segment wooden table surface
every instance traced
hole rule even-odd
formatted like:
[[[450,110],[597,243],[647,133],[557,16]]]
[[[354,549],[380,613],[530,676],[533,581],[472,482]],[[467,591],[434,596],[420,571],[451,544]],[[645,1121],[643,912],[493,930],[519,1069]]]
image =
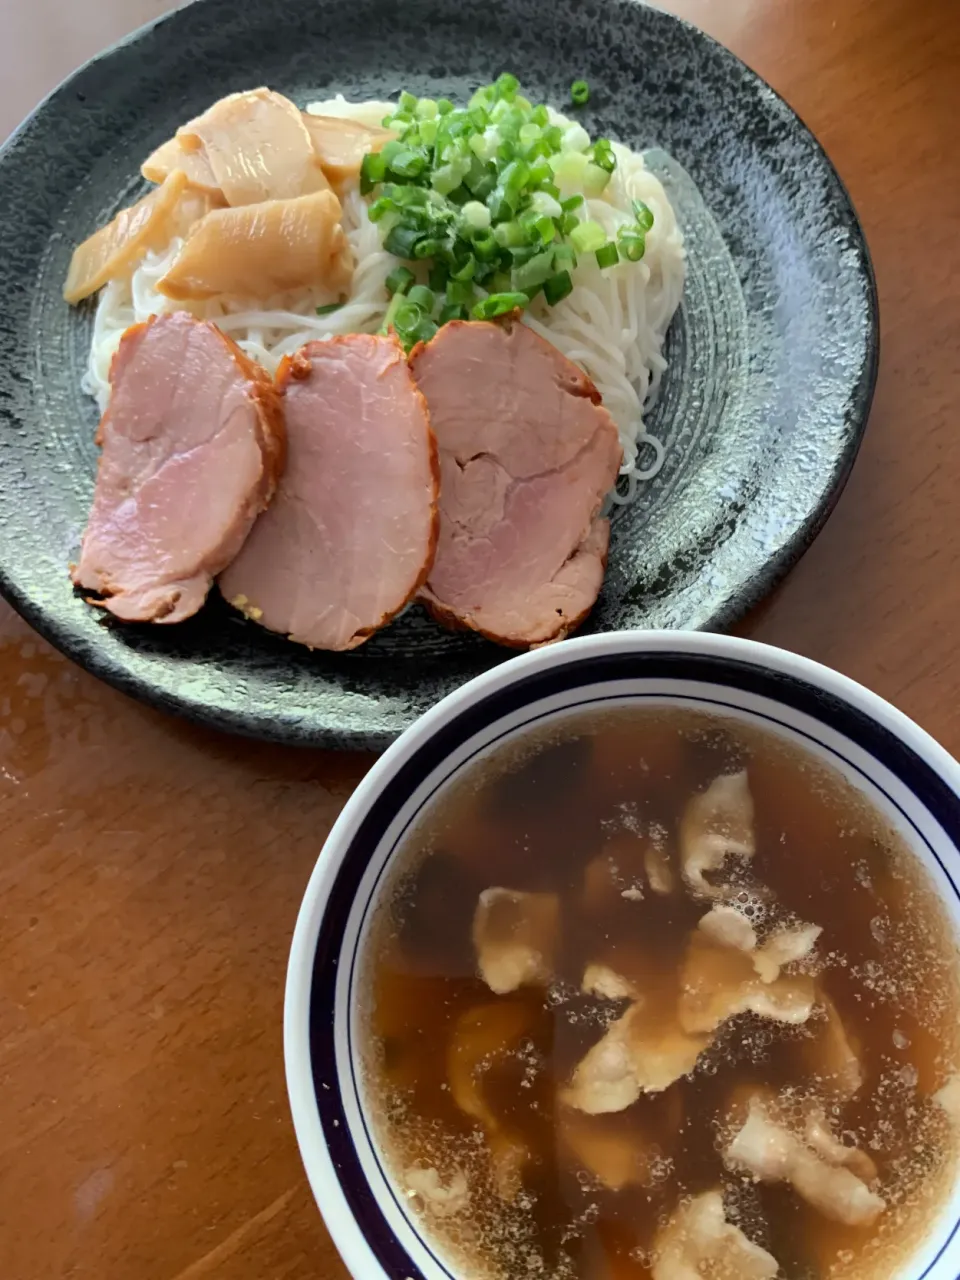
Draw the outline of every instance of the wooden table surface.
[[[311,1198],[300,1164],[285,1097],[281,1037],[283,972],[298,904],[323,838],[370,759],[258,746],[198,730],[138,706],[68,663],[0,607],[0,1280],[299,1280],[345,1276]],[[960,751],[960,187],[960,6],[953,0],[680,0],[672,6],[724,42],[781,92],[819,136],[849,187],[875,258],[883,318],[882,363],[874,408],[861,455],[841,502],[818,541],[774,597],[741,626],[741,632],[829,663],[892,700],[955,752]],[[0,8],[0,137],[69,70],[108,42],[171,6],[163,0],[4,0]]]

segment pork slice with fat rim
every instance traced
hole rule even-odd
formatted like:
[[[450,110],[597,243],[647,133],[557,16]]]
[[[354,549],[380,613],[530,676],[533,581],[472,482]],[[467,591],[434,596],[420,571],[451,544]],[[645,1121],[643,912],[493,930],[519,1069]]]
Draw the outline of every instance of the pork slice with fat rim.
[[[72,578],[77,586],[100,597],[96,602],[122,620],[173,623],[193,615],[202,605],[214,578],[236,556],[256,518],[271,499],[283,462],[284,438],[281,406],[270,377],[213,325],[177,311],[129,328],[122,338],[111,368],[111,398],[96,438],[102,449],[91,513]]]
[[[273,504],[255,526],[243,550],[219,581],[225,598],[259,624],[315,649],[353,649],[397,614],[419,589],[432,564],[437,538],[437,455],[426,407],[396,338],[354,334],[306,344],[278,373],[287,422],[288,462]]]
[[[622,458],[617,430],[595,387],[582,371],[518,320],[510,319],[497,323],[452,321],[411,355],[411,368],[427,401],[440,452],[440,534],[436,559],[421,597],[440,622],[478,631],[499,643],[524,648],[561,639],[581,622],[593,606],[603,580],[610,526],[599,514],[605,496],[614,485]]]

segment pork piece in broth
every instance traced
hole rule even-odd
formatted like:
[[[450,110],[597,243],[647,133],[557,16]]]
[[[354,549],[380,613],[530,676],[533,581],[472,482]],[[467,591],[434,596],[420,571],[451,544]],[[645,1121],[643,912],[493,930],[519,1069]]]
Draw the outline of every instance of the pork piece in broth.
[[[754,808],[746,770],[716,777],[705,791],[693,797],[686,806],[680,824],[680,852],[684,880],[694,894],[709,898],[729,897],[731,891],[726,886],[706,880],[706,873],[721,873],[728,858],[743,863],[752,859],[756,850],[753,826]]]
[[[590,1114],[620,1111],[633,1104],[643,1092],[656,1093],[661,1092],[692,1071],[700,1054],[709,1044],[709,1037],[688,1034],[678,1023],[667,1021],[649,1011],[642,1000],[634,1004],[612,1024],[599,1042],[592,1047],[575,1069],[570,1084],[560,1095],[564,1103]]]
[[[716,1280],[773,1280],[781,1273],[776,1258],[750,1240],[738,1227],[726,1221],[721,1191],[712,1190],[682,1202],[655,1237],[652,1280],[702,1280],[706,1276]]]
[[[785,966],[809,959],[814,953],[815,946],[822,932],[820,925],[797,923],[778,926],[755,951],[752,958],[755,970],[765,983],[774,983]]]
[[[560,639],[578,626],[594,604],[602,582],[609,538],[609,523],[599,511],[616,480],[622,457],[617,428],[587,376],[524,324],[509,320],[501,323],[451,321],[427,345],[414,349],[410,366],[427,401],[441,456],[440,535],[436,560],[423,591],[425,605],[442,623],[475,630],[500,643],[525,648]]]
[[[811,1015],[815,1002],[814,980],[807,975],[782,976],[769,983],[763,981],[756,972],[749,954],[728,946],[718,945],[698,928],[690,937],[681,975],[681,995],[678,1013],[679,1023],[689,1033],[712,1033],[726,1020],[748,1012],[758,1016],[793,1025],[804,1023]]]
[[[480,894],[474,918],[472,933],[480,975],[494,993],[505,994],[525,985],[546,985],[553,977],[553,955],[559,941],[560,919],[560,903],[557,894],[524,893],[501,887],[491,887]]]
[[[581,991],[585,994],[592,995],[605,1000],[618,1000],[627,999],[638,1002],[642,997],[639,988],[631,979],[616,971],[608,965],[601,963],[591,963],[586,966],[581,984]]]
[[[780,976],[781,970],[788,965],[811,958],[822,930],[820,926],[800,923],[783,924],[772,930],[763,943],[759,943],[757,933],[747,914],[741,908],[718,903],[699,920],[698,929],[714,942],[749,954],[754,970],[764,983],[774,983]]]
[[[282,367],[277,381],[284,394],[289,458],[274,501],[219,584],[224,597],[253,620],[310,647],[340,651],[355,648],[398,613],[415,594],[430,567],[436,541],[436,452],[423,399],[413,382],[402,350],[395,338],[356,334],[308,344]]]
[[[434,1166],[413,1165],[404,1171],[404,1182],[408,1192],[417,1197],[430,1215],[441,1219],[454,1216],[468,1208],[470,1201],[470,1192],[466,1177],[462,1170],[455,1170],[446,1183]]]
[[[78,586],[101,597],[98,603],[121,620],[175,623],[194,614],[203,604],[214,578],[239,552],[254,522],[272,496],[282,464],[284,447],[283,418],[271,379],[214,326],[181,312],[154,318],[125,332],[113,362],[111,399],[97,435],[102,451],[91,513],[73,579]]]
[[[944,1112],[949,1118],[953,1124],[960,1126],[960,1074],[953,1073],[946,1082],[933,1096],[933,1100]]]
[[[850,1226],[863,1226],[873,1223],[886,1208],[885,1201],[867,1185],[876,1177],[875,1165],[863,1153],[845,1147],[831,1135],[821,1113],[816,1113],[803,1136],[796,1135],[777,1115],[775,1102],[756,1094],[748,1100],[746,1118],[723,1151],[723,1159],[729,1169],[749,1174],[763,1182],[786,1182],[791,1184],[800,1196],[826,1217]]]

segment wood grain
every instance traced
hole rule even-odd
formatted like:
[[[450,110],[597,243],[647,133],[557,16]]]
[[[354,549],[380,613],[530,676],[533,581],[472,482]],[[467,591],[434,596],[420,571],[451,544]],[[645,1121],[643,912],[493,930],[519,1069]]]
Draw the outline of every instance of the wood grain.
[[[227,739],[160,717],[99,684],[55,654],[4,608],[0,622],[0,1276],[5,1280],[341,1280],[345,1275],[318,1216],[301,1170],[286,1103],[280,1042],[284,966],[297,907],[321,840],[370,761],[363,758],[281,750]],[[875,257],[884,325],[881,375],[868,434],[849,486],[819,540],[777,593],[739,630],[830,663],[892,699],[952,749],[960,751],[960,524],[955,497],[960,474],[960,165],[957,146],[960,9],[942,0],[678,0],[672,7],[726,43],[774,85],[822,139],[852,193]],[[164,0],[9,0],[0,10],[0,134],[9,128],[74,64],[167,6]]]

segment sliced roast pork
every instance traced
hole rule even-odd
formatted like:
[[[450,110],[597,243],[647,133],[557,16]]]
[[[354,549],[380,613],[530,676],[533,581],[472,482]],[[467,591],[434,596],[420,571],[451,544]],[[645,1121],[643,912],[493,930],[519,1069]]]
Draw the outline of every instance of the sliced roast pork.
[[[279,398],[268,376],[213,325],[181,312],[151,318],[125,332],[113,361],[111,398],[97,437],[102,450],[92,510],[73,578],[76,585],[101,597],[98,602],[121,620],[173,623],[189,617],[201,607],[214,578],[238,552],[257,516],[270,502],[283,461],[283,422]]]
[[[411,367],[427,401],[441,456],[440,533],[436,559],[422,594],[426,605],[441,622],[478,631],[494,640],[518,648],[559,640],[578,625],[593,606],[602,583],[609,535],[608,521],[598,515],[605,496],[615,483],[622,456],[616,428],[587,375],[522,323],[511,320],[501,323],[451,321],[411,356]]]
[[[250,618],[309,647],[334,650],[352,649],[392,618],[417,592],[432,564],[437,536],[437,456],[426,408],[396,338],[355,334],[308,344],[282,367],[277,379],[284,396],[289,459],[274,502],[257,523],[242,552],[219,580],[223,595]]]

